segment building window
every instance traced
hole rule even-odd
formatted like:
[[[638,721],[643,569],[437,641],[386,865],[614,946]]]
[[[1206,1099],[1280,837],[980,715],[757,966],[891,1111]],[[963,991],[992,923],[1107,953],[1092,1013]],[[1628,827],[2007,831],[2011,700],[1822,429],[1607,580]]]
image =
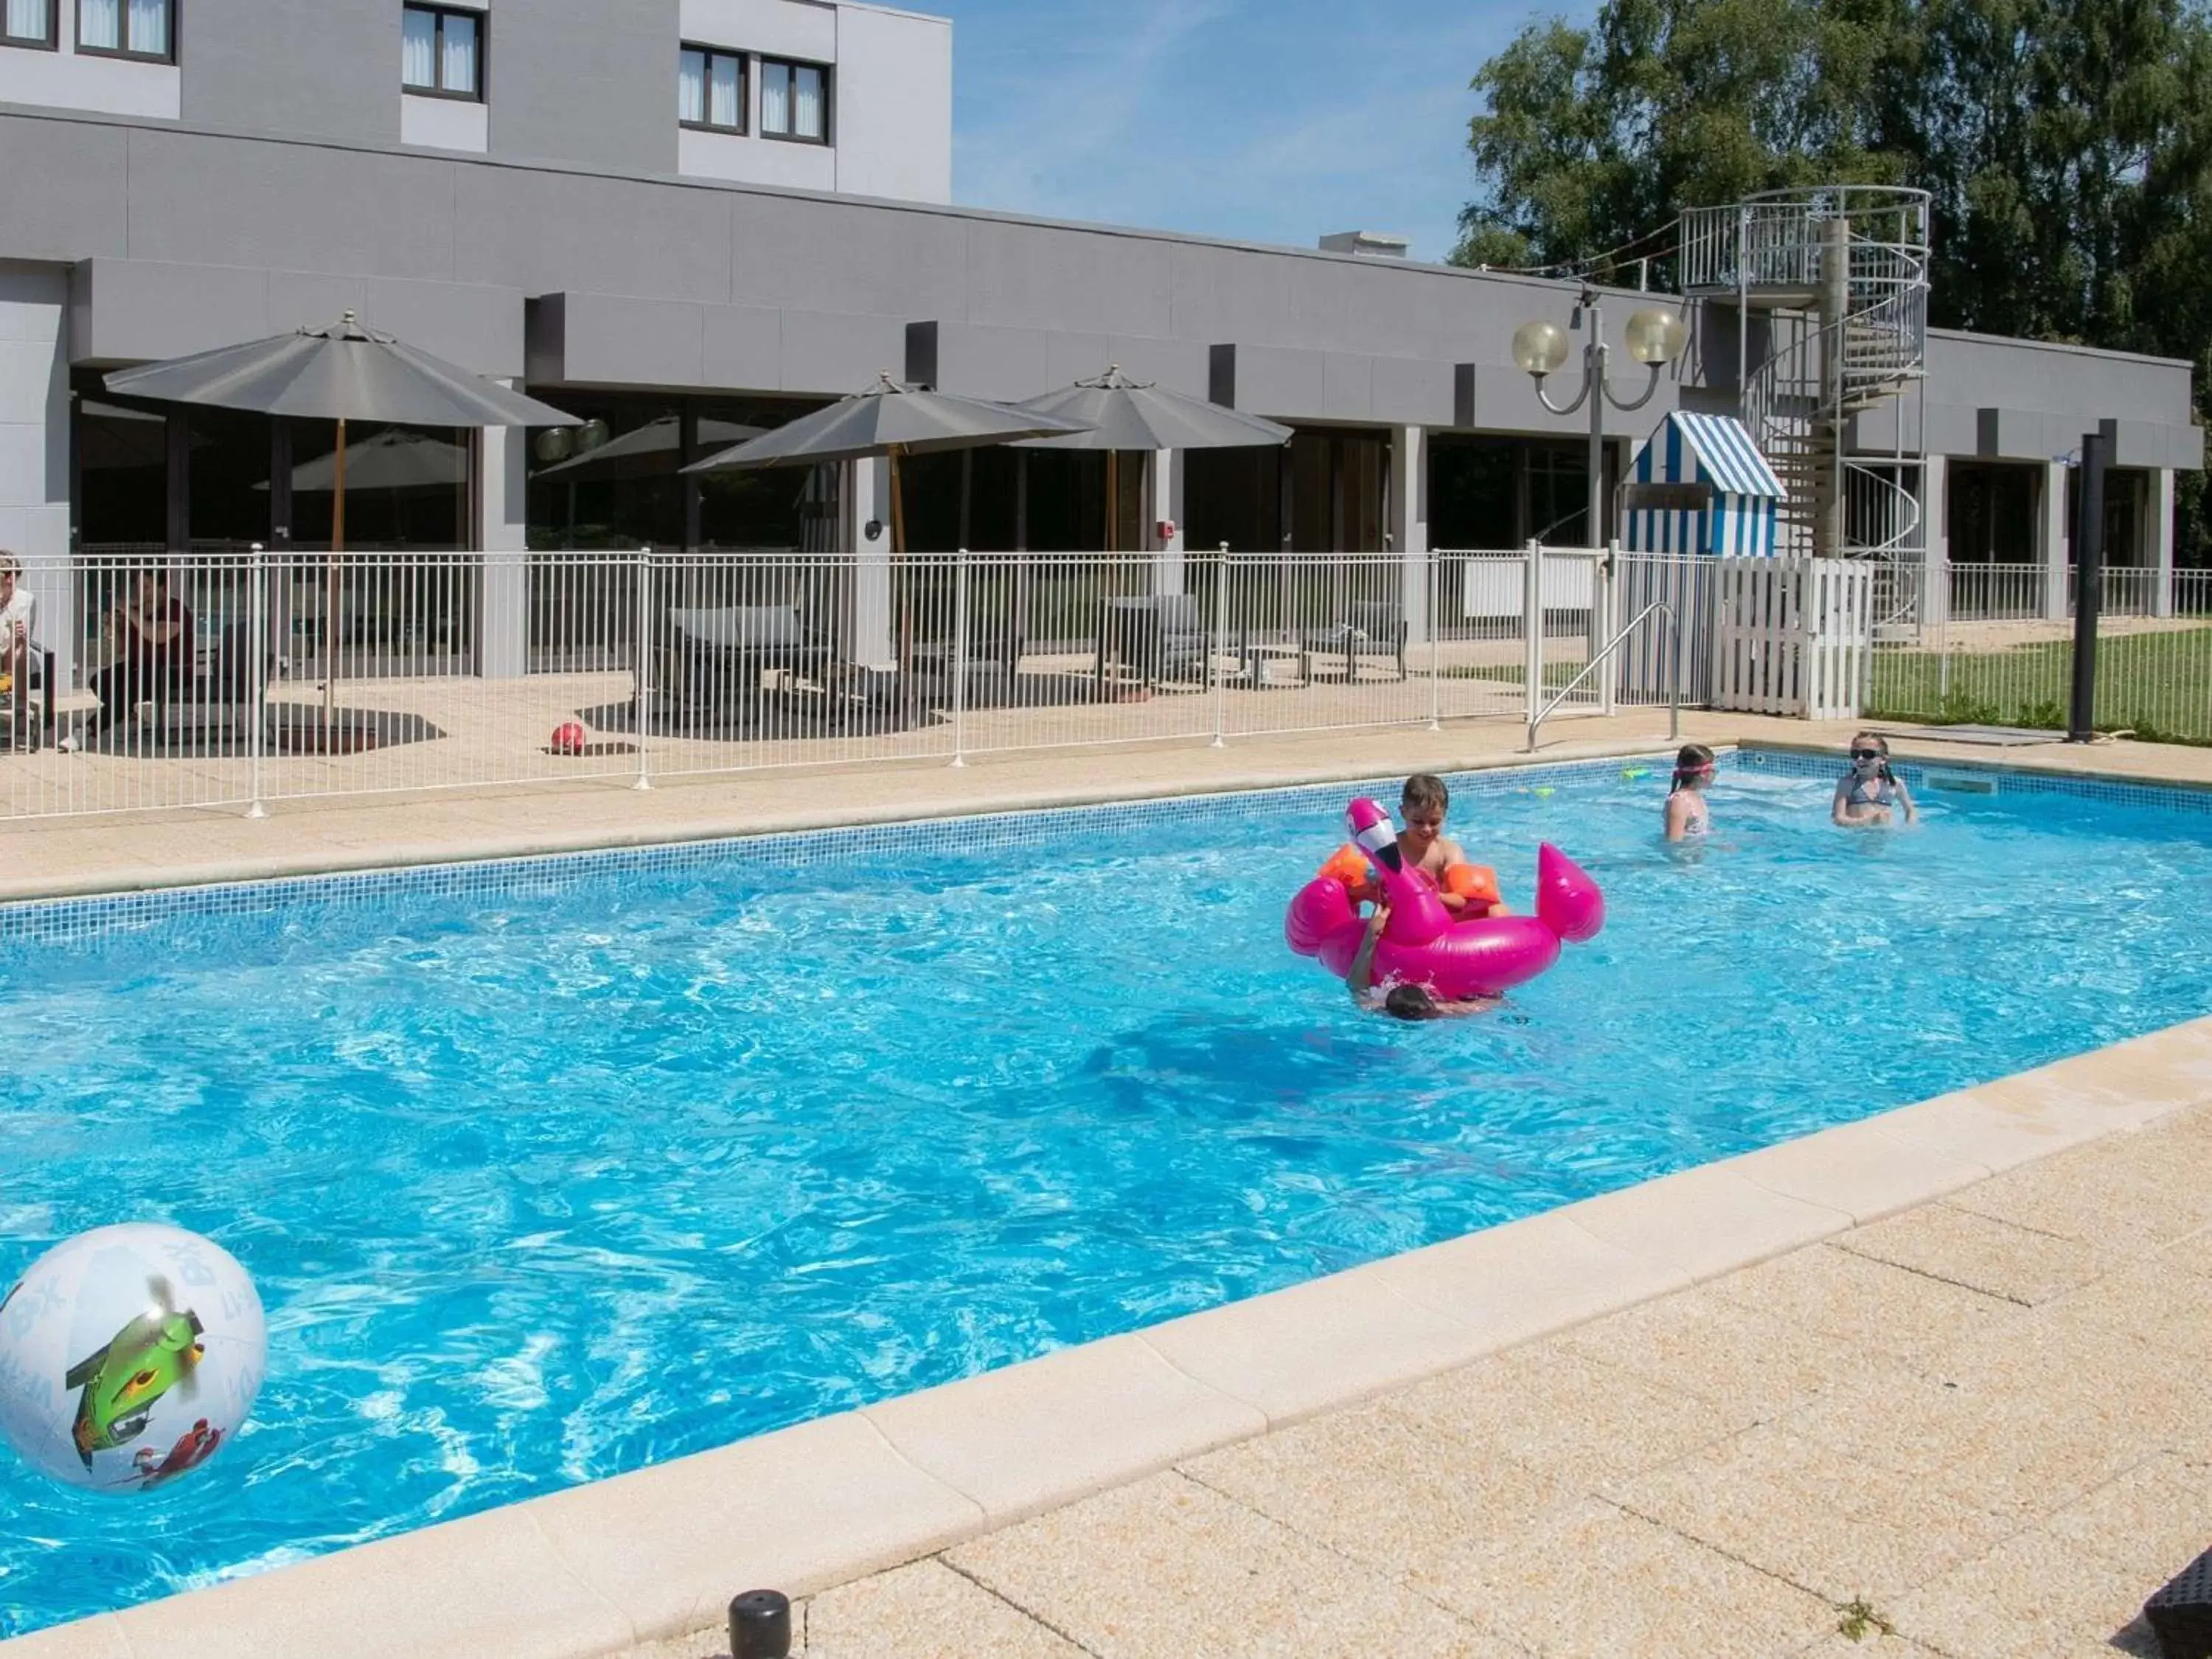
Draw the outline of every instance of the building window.
[[[477,100],[483,96],[483,16],[477,12],[409,4],[403,8],[403,86],[407,92]]]
[[[79,52],[167,63],[174,60],[173,0],[77,0],[77,44]],[[9,1],[11,17],[16,7]]]
[[[4,7],[0,7],[0,44],[52,49],[56,46],[56,0],[4,0]]]
[[[761,131],[765,137],[826,144],[830,140],[830,71],[821,66],[763,58],[760,61],[761,90]]]
[[[744,58],[743,54],[686,45],[679,52],[679,122],[685,126],[739,133],[746,130]]]

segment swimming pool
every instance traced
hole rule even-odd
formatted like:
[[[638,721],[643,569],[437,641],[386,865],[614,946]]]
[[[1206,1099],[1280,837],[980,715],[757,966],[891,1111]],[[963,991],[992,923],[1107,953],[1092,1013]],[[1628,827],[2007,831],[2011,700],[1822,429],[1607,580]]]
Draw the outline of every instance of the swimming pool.
[[[1844,836],[1825,823],[1831,768],[1756,754],[1730,763],[1716,793],[1717,846],[1678,859],[1653,836],[1663,767],[1615,763],[1458,780],[1453,825],[1524,895],[1540,836],[1559,840],[1608,886],[1612,925],[1496,1017],[1415,1028],[1358,1016],[1333,981],[1281,945],[1282,901],[1336,842],[1345,787],[0,912],[0,1009],[13,1085],[0,1103],[0,1277],[62,1237],[118,1218],[165,1218],[213,1234],[255,1272],[270,1312],[271,1370],[253,1425],[209,1471],[145,1501],[105,1502],[0,1472],[0,1628],[18,1632],[588,1480],[1291,1283],[2176,1023],[2212,1008],[2212,969],[2198,944],[2212,884],[2204,801],[2153,791],[2049,789],[2007,778],[1994,795],[1929,790],[1924,833]]]

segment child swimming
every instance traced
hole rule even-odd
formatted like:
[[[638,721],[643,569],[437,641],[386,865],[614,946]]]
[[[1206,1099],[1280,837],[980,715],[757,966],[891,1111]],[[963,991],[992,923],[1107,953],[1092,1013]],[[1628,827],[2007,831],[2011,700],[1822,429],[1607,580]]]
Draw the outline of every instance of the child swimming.
[[[1870,732],[1861,732],[1852,740],[1850,751],[1850,770],[1838,781],[1832,804],[1832,823],[1842,827],[1881,827],[1892,824],[1896,812],[1901,809],[1904,823],[1917,823],[1917,809],[1905,784],[1891,769],[1887,740]]]
[[[1666,840],[1674,843],[1706,836],[1711,829],[1711,808],[1703,793],[1716,774],[1716,760],[1712,749],[1701,744],[1689,744],[1680,749],[1674,771],[1672,787],[1665,805],[1664,823]]]

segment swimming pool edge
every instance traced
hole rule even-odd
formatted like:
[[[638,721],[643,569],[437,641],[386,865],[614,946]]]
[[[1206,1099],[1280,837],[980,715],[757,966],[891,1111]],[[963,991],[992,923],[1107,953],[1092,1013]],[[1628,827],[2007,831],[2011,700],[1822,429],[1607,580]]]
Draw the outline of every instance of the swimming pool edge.
[[[590,1659],[711,1626],[731,1595],[766,1584],[803,1596],[899,1565],[1213,1449],[1764,1261],[2105,1135],[2142,1128],[2212,1097],[2212,1018],[2206,1018],[1995,1081],[1241,1302],[643,1469],[261,1574],[0,1643],[7,1659],[143,1659],[185,1643],[243,1659],[314,1651],[335,1659],[499,1653],[509,1659]]]

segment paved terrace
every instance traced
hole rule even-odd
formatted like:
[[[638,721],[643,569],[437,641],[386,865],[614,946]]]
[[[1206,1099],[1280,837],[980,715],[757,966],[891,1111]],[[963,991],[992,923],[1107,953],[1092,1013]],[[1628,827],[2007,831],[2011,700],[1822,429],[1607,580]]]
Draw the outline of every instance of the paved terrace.
[[[2158,1652],[2138,1608],[2212,1536],[2212,1106],[1974,1182],[1826,1241],[1218,1450],[903,1566],[827,1590],[794,1610],[795,1644],[809,1659],[1172,1659],[1235,1655],[1732,1659],[1800,1655],[1827,1659],[2057,1659]],[[629,1650],[629,1659],[701,1659],[728,1650],[719,1634]],[[1881,1206],[1864,1166],[1820,1183],[1830,1200]],[[1315,1309],[1317,1355],[1342,1346]]]

